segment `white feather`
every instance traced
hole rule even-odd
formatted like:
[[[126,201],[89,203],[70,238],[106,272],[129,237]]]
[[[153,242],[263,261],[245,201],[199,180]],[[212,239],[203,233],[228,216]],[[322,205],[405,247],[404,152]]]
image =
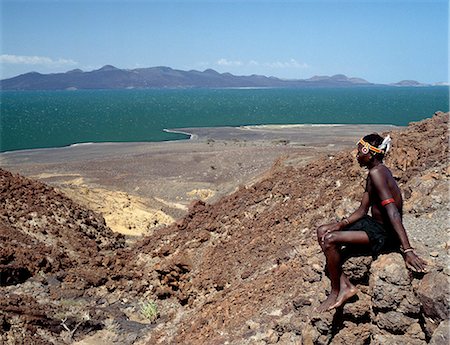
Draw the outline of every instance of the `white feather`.
[[[388,134],[384,139],[380,146],[378,148],[385,151],[386,154],[390,149],[391,145],[391,138]]]

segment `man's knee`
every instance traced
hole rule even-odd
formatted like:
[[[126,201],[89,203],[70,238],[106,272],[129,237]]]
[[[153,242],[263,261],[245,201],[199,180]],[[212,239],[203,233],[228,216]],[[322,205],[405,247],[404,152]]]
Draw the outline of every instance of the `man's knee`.
[[[336,240],[337,238],[336,234],[335,234],[332,232],[327,234],[324,237],[323,245],[324,249],[329,249],[336,246],[337,242]]]
[[[317,233],[318,238],[320,239],[324,236],[327,231],[327,226],[325,225],[321,225],[323,226],[319,226],[316,231]]]

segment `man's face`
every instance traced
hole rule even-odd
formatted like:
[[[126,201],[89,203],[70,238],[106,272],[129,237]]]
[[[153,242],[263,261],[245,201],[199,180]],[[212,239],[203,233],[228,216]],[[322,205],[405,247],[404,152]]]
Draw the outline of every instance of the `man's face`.
[[[371,156],[370,152],[364,153],[363,152],[363,145],[359,143],[358,145],[358,149],[356,157],[358,162],[361,167],[366,166],[367,166],[370,161],[371,157]]]

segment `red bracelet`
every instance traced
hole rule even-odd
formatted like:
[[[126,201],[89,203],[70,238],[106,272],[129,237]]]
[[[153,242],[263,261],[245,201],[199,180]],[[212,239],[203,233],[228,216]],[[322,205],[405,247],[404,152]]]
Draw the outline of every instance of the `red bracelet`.
[[[392,198],[391,198],[381,201],[381,205],[384,206],[388,205],[387,204],[393,203],[396,201]]]

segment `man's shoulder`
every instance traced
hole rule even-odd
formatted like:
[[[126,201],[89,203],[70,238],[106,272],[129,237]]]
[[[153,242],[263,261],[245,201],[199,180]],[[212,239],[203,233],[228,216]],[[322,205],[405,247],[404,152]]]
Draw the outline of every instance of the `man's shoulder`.
[[[391,173],[388,167],[387,167],[383,164],[379,164],[381,165],[378,165],[369,170],[369,176],[371,177],[390,176],[391,174]]]

